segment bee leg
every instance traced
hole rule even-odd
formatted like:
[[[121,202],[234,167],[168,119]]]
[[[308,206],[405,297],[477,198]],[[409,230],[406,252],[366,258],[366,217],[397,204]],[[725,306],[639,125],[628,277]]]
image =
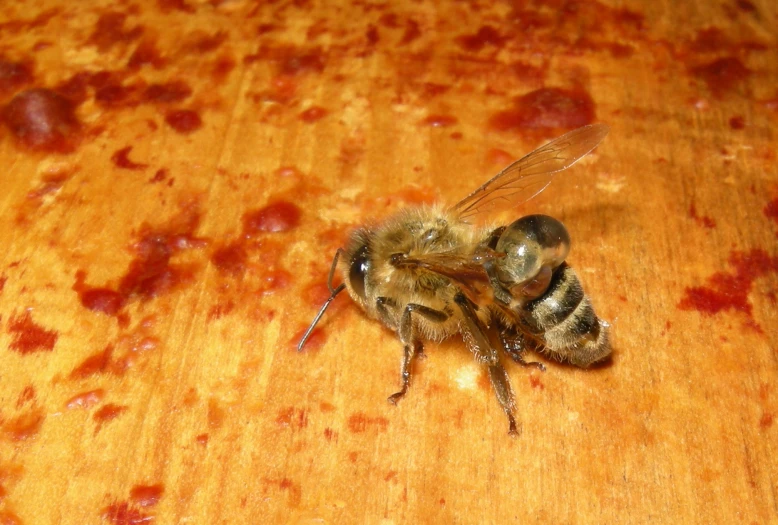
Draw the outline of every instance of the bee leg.
[[[463,313],[463,322],[461,328],[464,337],[472,351],[476,354],[476,358],[488,366],[489,377],[499,403],[509,421],[509,434],[517,436],[520,432],[514,416],[515,408],[515,400],[507,374],[500,363],[498,353],[490,342],[485,329],[475,313],[477,307],[461,292],[455,295],[454,300]]]
[[[440,323],[448,319],[449,315],[444,312],[430,308],[419,304],[411,303],[406,306],[401,319],[399,329],[399,336],[404,345],[404,353],[401,371],[402,389],[389,397],[388,401],[395,404],[406,394],[410,384],[410,369],[413,358],[417,355],[423,355],[423,345],[420,339],[415,337],[413,326],[413,314],[417,314],[432,322]],[[379,298],[377,304],[380,303],[383,308],[389,299],[384,298]]]
[[[524,355],[526,348],[523,338],[519,335],[511,334],[506,330],[500,330],[500,337],[504,351],[511,357],[513,361],[524,367],[534,367],[543,372],[547,369],[541,362],[529,362],[524,359]]]

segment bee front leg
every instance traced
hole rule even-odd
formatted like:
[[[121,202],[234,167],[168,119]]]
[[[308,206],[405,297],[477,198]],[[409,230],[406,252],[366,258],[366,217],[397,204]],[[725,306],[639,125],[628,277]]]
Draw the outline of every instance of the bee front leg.
[[[404,347],[404,353],[401,371],[402,389],[389,397],[388,401],[395,404],[406,394],[410,384],[410,369],[413,358],[417,355],[423,355],[423,345],[420,339],[416,337],[414,331],[413,314],[419,315],[431,322],[440,323],[446,321],[450,315],[442,311],[436,310],[420,304],[411,303],[405,306],[401,319],[398,332]],[[387,315],[386,305],[391,301],[387,298],[377,298],[377,308],[382,316]]]
[[[485,329],[475,312],[477,307],[461,292],[455,294],[454,301],[461,309],[463,316],[463,322],[461,328],[464,338],[472,350],[476,354],[476,358],[488,366],[489,377],[499,403],[509,421],[509,434],[517,436],[520,432],[514,416],[515,408],[515,400],[506,371],[500,363],[498,354],[490,342]]]
[[[520,334],[510,333],[508,330],[504,329],[500,331],[500,338],[504,351],[511,357],[513,361],[524,367],[534,367],[543,372],[546,370],[545,366],[539,362],[529,362],[524,359],[524,354],[526,350],[526,342]]]

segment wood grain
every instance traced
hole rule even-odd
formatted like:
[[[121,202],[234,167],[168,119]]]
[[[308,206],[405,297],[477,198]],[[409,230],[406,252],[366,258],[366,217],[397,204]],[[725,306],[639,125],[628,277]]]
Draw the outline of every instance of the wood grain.
[[[145,523],[778,523],[777,393],[778,196],[775,125],[778,117],[778,8],[768,1],[683,2],[533,1],[527,3],[187,0],[75,3],[52,0],[3,2],[0,8],[0,167],[0,523]],[[303,354],[293,348],[324,297],[330,259],[353,227],[414,204],[460,198],[514,159],[560,133],[591,121],[608,122],[612,132],[595,152],[516,213],[547,213],[564,221],[574,241],[570,257],[600,315],[612,322],[614,357],[609,365],[585,371],[549,362],[546,373],[509,366],[524,432],[514,440],[484,374],[458,338],[427,346],[428,358],[415,366],[411,391],[396,408],[385,401],[399,386],[400,345],[392,333],[364,317],[346,297],[339,297]]]

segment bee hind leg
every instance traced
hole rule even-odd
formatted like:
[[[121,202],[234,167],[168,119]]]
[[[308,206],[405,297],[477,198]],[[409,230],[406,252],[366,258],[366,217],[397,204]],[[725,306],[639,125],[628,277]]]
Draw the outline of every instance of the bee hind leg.
[[[503,349],[511,358],[515,362],[524,367],[533,367],[543,372],[546,370],[546,366],[539,362],[529,362],[524,359],[524,355],[527,349],[526,346],[526,342],[521,335],[512,333],[504,329],[499,333]]]
[[[401,376],[402,386],[401,390],[388,397],[388,401],[395,404],[406,394],[410,384],[410,372],[412,360],[416,355],[423,356],[423,344],[414,332],[413,314],[419,315],[431,322],[440,323],[445,321],[450,317],[447,313],[422,305],[414,303],[408,303],[405,308],[402,315],[398,332],[404,347],[404,352],[401,370]],[[394,303],[389,298],[379,297],[377,301],[377,308],[382,316],[387,316],[386,305]]]

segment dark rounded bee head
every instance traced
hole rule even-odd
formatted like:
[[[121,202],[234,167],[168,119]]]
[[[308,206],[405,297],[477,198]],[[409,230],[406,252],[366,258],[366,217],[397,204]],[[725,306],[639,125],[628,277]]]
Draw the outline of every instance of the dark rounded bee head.
[[[348,280],[349,278],[349,286],[353,293],[357,295],[363,302],[366,301],[365,280],[371,266],[369,244],[364,244],[355,251],[350,261]]]

